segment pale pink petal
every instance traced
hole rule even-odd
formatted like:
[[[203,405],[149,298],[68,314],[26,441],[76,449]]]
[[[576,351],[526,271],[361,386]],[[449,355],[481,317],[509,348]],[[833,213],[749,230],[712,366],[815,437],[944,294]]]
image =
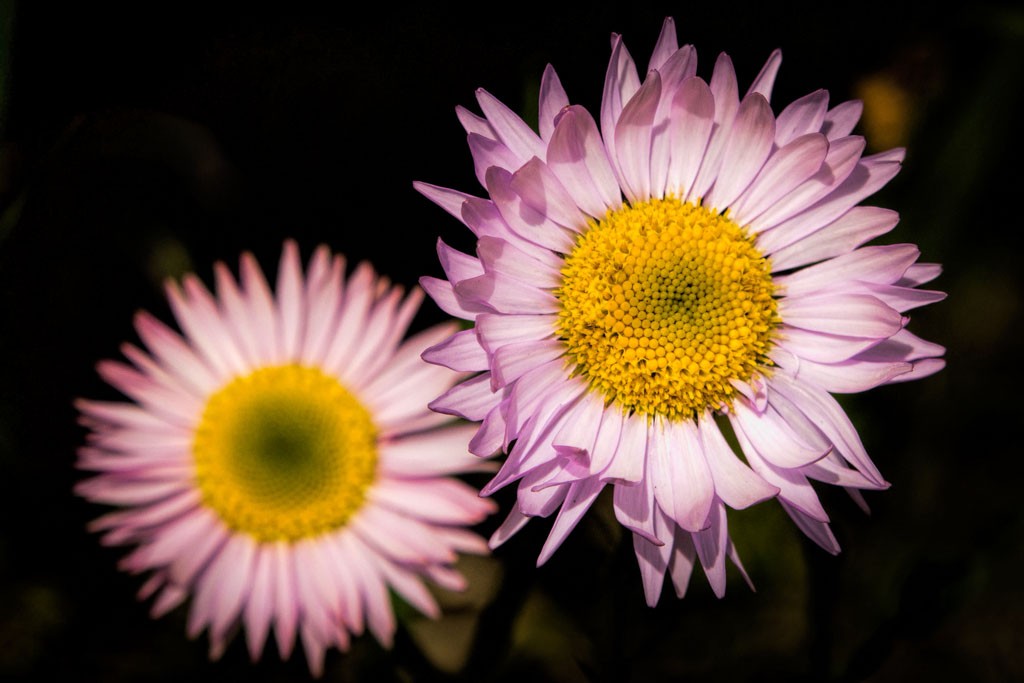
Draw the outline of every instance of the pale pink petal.
[[[476,429],[474,425],[454,425],[446,428],[386,441],[378,444],[379,466],[388,476],[404,478],[430,477],[469,471],[485,471],[490,468],[490,463],[466,452],[466,445]]]
[[[897,281],[907,269],[918,257],[920,253],[915,245],[905,244],[867,246],[805,268],[788,275],[776,277],[774,281],[784,294],[789,297],[816,293],[827,287],[850,280],[873,283],[890,284]]]
[[[474,160],[477,179],[481,185],[487,187],[487,174],[493,169],[499,169],[508,172],[516,170],[523,161],[502,143],[471,132],[467,138],[470,150]]]
[[[859,121],[863,108],[863,103],[858,100],[850,100],[841,103],[827,112],[821,131],[831,140],[837,139],[849,135]]]
[[[828,522],[828,517],[817,496],[807,479],[799,470],[778,467],[764,459],[754,446],[750,443],[742,429],[737,426],[735,419],[731,419],[737,439],[752,469],[767,482],[780,490],[778,498],[800,508],[806,513],[823,522]]]
[[[510,187],[528,206],[559,225],[578,232],[584,231],[587,218],[550,168],[535,156],[529,160],[512,175]]]
[[[785,500],[779,499],[782,507],[796,524],[799,529],[822,548],[834,555],[840,553],[840,547],[828,523],[805,513],[798,506],[789,504]]]
[[[488,170],[486,177],[486,186],[501,215],[512,230],[523,238],[548,249],[562,253],[570,253],[574,243],[572,232],[553,221],[544,214],[526,204],[512,187],[513,175],[504,169],[495,167]]]
[[[422,357],[426,362],[442,365],[450,369],[458,371],[480,371],[488,369],[488,355],[480,345],[474,330],[463,330],[458,332],[439,344],[430,347],[422,352]]]
[[[772,155],[757,176],[743,193],[730,207],[730,218],[740,225],[746,225],[785,195],[819,171],[829,150],[825,137],[817,133],[811,133],[794,139]]]
[[[626,103],[615,125],[614,134],[614,157],[617,162],[623,191],[629,201],[633,203],[651,197],[651,149],[652,127],[661,97],[661,78],[657,72],[651,72],[640,89]]]
[[[621,194],[618,182],[594,120],[588,111],[576,105],[567,107],[560,115],[548,146],[547,164],[580,209],[594,218],[603,218],[607,210],[620,208],[621,204]]]
[[[634,534],[633,543],[643,583],[646,603],[650,607],[655,607],[659,601],[664,583],[665,573],[668,567],[672,551],[672,544],[668,543],[658,546],[638,534]]]
[[[505,345],[528,341],[538,341],[554,336],[556,329],[557,317],[553,315],[513,315],[481,314],[477,318],[475,327],[480,343],[488,353],[492,353],[499,348]]]
[[[523,252],[504,240],[492,237],[483,237],[478,240],[477,253],[485,271],[499,273],[542,288],[557,288],[563,279],[560,272],[561,260],[551,253],[551,257],[556,263],[550,263],[539,260]]]
[[[427,276],[422,276],[418,283],[437,305],[442,310],[452,316],[466,320],[473,320],[478,313],[490,309],[480,304],[461,301],[455,294],[453,285],[449,281]]]
[[[500,139],[512,152],[519,160],[519,166],[532,157],[539,157],[543,160],[545,149],[544,144],[538,136],[524,121],[505,105],[483,89],[477,89],[476,94],[477,100],[488,121]]]
[[[775,144],[779,147],[783,147],[796,138],[809,133],[820,133],[826,115],[829,97],[828,92],[824,90],[818,90],[792,102],[780,113],[777,119]]]
[[[833,444],[837,452],[878,485],[884,484],[884,480],[866,452],[855,428],[837,401],[825,391],[792,379],[784,373],[777,373],[771,380],[774,390],[784,395],[804,413]]]
[[[547,539],[538,557],[537,563],[538,567],[544,564],[572,531],[606,485],[595,477],[591,477],[571,484]]]
[[[767,483],[739,459],[727,442],[711,416],[707,414],[699,423],[699,430],[705,456],[714,481],[715,492],[726,504],[735,509],[743,509],[774,496],[779,492],[778,488]]]
[[[689,582],[697,557],[691,534],[681,529],[677,528],[674,536],[673,549],[669,565],[669,572],[678,598],[682,599],[686,594]]]
[[[738,110],[722,152],[721,167],[713,186],[704,199],[703,204],[715,210],[724,211],[743,192],[762,168],[771,150],[775,133],[775,120],[767,101],[757,92],[743,99]]]
[[[648,435],[648,472],[658,505],[681,527],[689,531],[696,531],[705,528],[709,511],[714,499],[714,483],[698,437],[696,424],[691,421],[674,422],[655,417]]]
[[[646,456],[648,445],[648,435],[646,417],[635,414],[622,419],[619,441],[611,461],[601,474],[603,480],[615,483],[633,483],[638,482],[643,478],[646,467]]]
[[[782,55],[781,50],[775,48],[769,57],[759,73],[750,85],[747,95],[757,93],[763,96],[766,101],[770,101],[775,80],[782,61]]]
[[[879,343],[882,339],[844,336],[811,331],[786,325],[780,328],[775,342],[797,357],[825,363],[834,363],[847,360]]]
[[[708,518],[708,527],[692,534],[696,552],[706,576],[713,591],[718,598],[723,597],[726,591],[726,558],[729,545],[725,507],[721,502],[717,502],[711,508]]]
[[[479,497],[476,490],[453,478],[439,478],[430,480],[419,479],[411,481],[390,480],[378,481],[370,491],[368,497],[373,503],[382,505],[397,513],[434,524],[455,525],[471,525],[482,521],[495,507],[493,502]]]
[[[294,240],[286,240],[282,253],[278,274],[277,290],[278,314],[278,324],[281,331],[281,351],[285,359],[294,361],[298,359],[305,332],[306,320],[306,303],[303,293],[303,280],[302,269],[299,258],[298,246]]]
[[[569,106],[569,101],[564,89],[553,67],[549,63],[546,67],[542,76],[538,101],[538,114],[539,132],[542,140],[549,142],[554,132],[555,119],[561,110]]]
[[[738,87],[734,68],[728,55],[721,53],[716,61],[710,85],[714,106],[714,122],[715,126],[702,159],[700,168],[692,184],[687,191],[686,200],[695,203],[701,200],[715,181],[722,163],[722,155],[739,106]]]
[[[600,113],[601,130],[604,136],[605,145],[617,175],[622,178],[617,166],[615,132],[617,123],[625,105],[641,86],[634,62],[619,35],[612,35],[612,53],[606,73]]]
[[[758,246],[765,253],[771,253],[803,238],[835,220],[863,199],[877,191],[896,175],[900,169],[900,163],[893,161],[880,162],[866,158],[861,160],[847,178],[822,199],[808,209],[776,225],[768,232],[758,237]],[[770,223],[761,216],[761,229],[765,229]]]
[[[480,421],[496,403],[496,397],[490,386],[490,378],[488,373],[484,373],[456,385],[429,404],[429,409],[473,421]]]
[[[783,271],[835,257],[850,252],[872,239],[888,232],[895,226],[900,216],[894,211],[877,207],[857,206],[826,226],[797,242],[770,254],[773,271]]]
[[[551,292],[498,272],[490,272],[480,276],[462,281],[455,285],[455,294],[469,304],[486,305],[495,311],[507,314],[547,314],[560,312],[561,305]]]
[[[498,142],[498,134],[486,118],[479,116],[460,105],[455,108],[457,118],[467,134],[476,134],[493,141]]]
[[[759,414],[754,413],[741,402],[736,402],[731,420],[735,429],[742,432],[745,438],[765,460],[780,468],[788,469],[799,468],[822,459],[831,449],[831,444],[817,435],[798,434],[794,428],[776,408],[774,404],[770,404],[767,410]]]
[[[840,189],[856,170],[865,146],[864,138],[848,137],[829,141],[829,149],[821,169],[814,175],[778,201],[754,219],[748,228],[752,233],[763,233],[807,210],[832,193]],[[806,236],[834,220],[855,204],[854,202],[836,211],[829,210],[827,214],[822,208],[822,216],[810,214],[814,222],[813,227],[797,234],[791,239],[785,234],[771,238],[777,241],[766,245],[761,244],[765,238],[759,236],[758,245],[765,253],[770,253]]]
[[[702,164],[715,121],[715,102],[711,90],[704,81],[698,78],[689,78],[683,82],[673,97],[671,116],[669,120],[669,141],[672,151],[669,166],[666,190],[680,197],[693,197],[690,191]]]
[[[477,199],[471,195],[455,190],[418,181],[414,181],[412,187],[456,218],[462,221],[462,206],[468,199]]]
[[[904,319],[901,314],[874,297],[861,294],[822,294],[816,296],[788,297],[779,301],[779,313],[786,324],[807,330],[845,336],[879,339],[886,338],[898,332],[904,326]]]
[[[496,390],[518,380],[524,374],[540,364],[547,363],[563,356],[565,352],[565,346],[562,341],[555,339],[525,342],[502,346],[493,353],[491,360],[491,372],[492,388]]]
[[[654,517],[656,507],[653,488],[644,482],[630,484],[619,483],[614,485],[613,494],[613,502],[616,519],[625,527],[634,533],[657,545],[662,545],[666,542],[661,540],[656,536]]]
[[[886,383],[896,377],[911,371],[912,365],[907,362],[873,362],[854,359],[830,364],[820,363],[806,359],[797,360],[789,354],[772,352],[771,359],[792,377],[806,382],[832,393],[858,393]]]
[[[508,515],[504,521],[489,539],[488,544],[491,549],[495,549],[499,547],[523,527],[531,518],[521,513],[518,500],[513,505]]]
[[[678,45],[674,19],[670,17],[666,17],[664,21],[648,65],[648,72],[654,70],[660,69],[667,59],[678,50]]]

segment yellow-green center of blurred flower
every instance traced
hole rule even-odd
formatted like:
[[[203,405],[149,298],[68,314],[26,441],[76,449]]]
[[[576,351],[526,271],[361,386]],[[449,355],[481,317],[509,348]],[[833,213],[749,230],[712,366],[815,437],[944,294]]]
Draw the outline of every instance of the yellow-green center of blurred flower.
[[[205,504],[216,512],[229,527],[261,541],[294,540],[314,536],[340,528],[363,506],[367,491],[375,477],[377,458],[377,433],[368,411],[335,379],[316,368],[291,365],[265,367],[232,381],[209,398],[196,433],[193,448],[198,484]]]
[[[769,262],[758,250],[747,232],[724,216],[671,197],[640,202],[612,211],[582,234],[564,263],[562,284],[555,292],[562,306],[557,325],[575,373],[587,378],[595,389],[627,411],[682,420],[730,405],[737,391],[730,380],[749,381],[760,366],[769,365],[770,338],[778,319]]]

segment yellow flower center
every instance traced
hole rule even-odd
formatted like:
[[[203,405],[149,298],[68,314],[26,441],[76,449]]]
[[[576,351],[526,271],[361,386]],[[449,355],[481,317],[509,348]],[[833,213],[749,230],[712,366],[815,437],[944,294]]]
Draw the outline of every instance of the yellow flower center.
[[[334,378],[313,367],[282,365],[262,368],[230,382],[209,398],[194,438],[193,452],[198,483],[205,504],[216,512],[229,527],[261,541],[293,540],[318,535],[344,526],[362,504],[375,477],[377,458],[377,433],[368,411]]]
[[[747,232],[724,216],[671,197],[664,199],[651,199],[610,212],[581,235],[562,268],[563,283],[555,292],[562,305],[557,328],[575,373],[589,379],[591,386],[628,412],[663,416],[673,420],[691,419],[708,409],[717,410],[729,405],[737,392],[730,380],[749,381],[768,361],[770,338],[778,319],[769,262],[757,249]]]

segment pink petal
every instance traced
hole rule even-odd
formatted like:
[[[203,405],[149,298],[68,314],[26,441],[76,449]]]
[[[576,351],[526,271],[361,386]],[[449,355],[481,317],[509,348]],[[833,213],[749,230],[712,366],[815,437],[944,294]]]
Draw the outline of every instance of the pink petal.
[[[447,392],[430,403],[429,409],[473,421],[480,421],[497,402],[498,398],[490,388],[490,377],[488,373],[484,373],[454,386]]]
[[[864,247],[808,267],[788,275],[776,277],[775,282],[788,297],[816,293],[837,283],[852,280],[873,283],[890,284],[898,280],[907,269],[918,257],[920,253],[916,246],[908,244],[880,245]]]
[[[687,201],[698,202],[708,191],[717,178],[722,161],[722,155],[732,127],[739,106],[738,89],[735,73],[731,59],[723,52],[717,59],[710,84],[710,88],[715,106],[714,121],[717,127],[712,134],[697,175],[686,196]]]
[[[500,273],[529,284],[543,288],[555,288],[561,285],[562,276],[559,270],[561,259],[549,252],[551,258],[546,260],[556,263],[541,261],[521,251],[504,240],[492,237],[481,237],[477,244],[477,253],[486,272]]]
[[[759,238],[758,243],[763,252],[769,253],[795,242],[816,231],[839,217],[866,197],[877,191],[896,175],[900,169],[900,163],[892,161],[881,162],[866,158],[861,161],[841,184],[810,208],[778,224],[769,232]]]
[[[661,77],[656,71],[650,74],[637,92],[631,97],[622,110],[614,129],[614,157],[617,162],[623,191],[628,199],[633,203],[651,197],[651,145],[652,127],[661,97]]]
[[[819,436],[811,443],[805,443],[810,439],[802,439],[772,404],[761,414],[752,413],[742,402],[735,402],[731,422],[737,430],[742,432],[746,439],[765,460],[779,468],[790,469],[799,468],[821,459],[831,450],[831,445]]]
[[[778,147],[783,147],[796,138],[809,133],[819,133],[825,120],[829,97],[828,92],[824,90],[818,90],[792,102],[779,115],[777,121],[775,142]]]
[[[696,531],[705,527],[714,496],[714,483],[699,441],[695,424],[689,421],[681,422],[668,422],[656,417],[648,435],[649,461],[649,471],[656,499],[661,508],[678,524],[689,531]]]
[[[648,71],[660,69],[667,59],[678,50],[678,46],[674,19],[670,17],[666,17],[664,21],[648,65]]]
[[[711,508],[708,518],[709,524],[707,528],[692,534],[696,552],[702,566],[714,593],[719,598],[724,596],[726,589],[726,556],[729,545],[725,509],[720,501]]]
[[[551,169],[537,157],[533,157],[513,174],[510,183],[511,189],[531,208],[557,224],[578,232],[585,230],[587,217],[582,212]]]
[[[856,206],[836,220],[794,244],[770,254],[773,270],[777,272],[791,269],[838,256],[850,252],[872,239],[888,232],[895,226],[900,217],[895,211],[869,206]]]
[[[468,199],[477,199],[471,195],[455,190],[417,181],[413,181],[414,189],[439,206],[457,219],[462,220],[462,206]]]
[[[640,535],[633,535],[633,543],[643,583],[646,602],[649,607],[655,607],[659,601],[672,550],[672,544],[668,543],[660,546],[654,544]]]
[[[841,103],[827,112],[821,131],[828,136],[829,140],[834,140],[849,135],[859,121],[863,108],[863,103],[858,100],[849,100]]]
[[[609,159],[594,120],[586,109],[578,106],[569,106],[560,115],[548,147],[547,164],[577,205],[586,213],[597,219],[603,218],[607,210],[620,208],[621,204],[621,192]]]
[[[445,366],[453,370],[470,372],[488,370],[488,356],[477,340],[476,332],[471,329],[458,332],[439,344],[433,346],[423,351],[422,358],[427,362]]]
[[[635,65],[619,35],[612,35],[612,53],[606,73],[600,115],[601,129],[605,137],[604,141],[610,158],[618,176],[621,177],[617,167],[615,132],[617,123],[625,105],[641,86]]]
[[[797,506],[788,504],[785,500],[779,500],[783,508],[802,532],[821,547],[831,554],[836,555],[840,552],[840,548],[827,522],[819,520],[805,513]]]
[[[561,307],[557,299],[548,291],[497,272],[493,272],[461,281],[455,285],[455,294],[469,305],[487,306],[498,312],[509,314],[546,314],[559,312]]]
[[[538,567],[544,564],[572,531],[606,485],[595,477],[591,477],[571,484],[547,539],[536,562]]]
[[[738,225],[745,225],[813,175],[821,168],[828,151],[828,144],[824,137],[816,132],[796,138],[773,154],[749,186],[730,208],[730,216]]]
[[[521,237],[547,249],[562,253],[570,253],[574,244],[573,233],[555,222],[545,215],[526,204],[512,187],[513,175],[502,168],[490,168],[486,175],[486,186],[494,202],[504,219],[512,230]]]
[[[864,139],[859,137],[849,137],[829,141],[829,148],[824,163],[818,172],[756,217],[748,227],[754,233],[763,233],[807,210],[841,187],[856,169],[865,145]],[[759,237],[759,246],[766,253],[779,249],[821,228],[853,206],[855,202],[834,214],[830,213],[822,218],[812,214],[816,222],[813,227],[794,235],[774,236],[766,247],[762,243],[766,237]]]
[[[832,364],[826,364],[804,359],[797,361],[787,353],[772,353],[771,358],[794,378],[811,384],[832,393],[858,393],[886,383],[898,376],[911,371],[912,364],[904,362],[893,362],[885,363],[862,361],[855,359]]]
[[[541,139],[547,142],[551,139],[554,129],[554,121],[560,111],[569,106],[569,100],[559,79],[553,67],[549,63],[546,67],[542,76],[538,100],[538,120]]]
[[[866,452],[855,428],[837,401],[825,391],[795,380],[784,373],[776,373],[771,380],[773,389],[786,397],[801,410],[834,445],[836,451],[878,486],[884,484],[884,480]]]
[[[657,545],[664,545],[664,541],[659,540],[656,536],[654,518],[656,508],[653,488],[644,482],[629,484],[619,483],[614,485],[613,492],[613,502],[616,519],[625,527],[634,533]]]
[[[672,111],[669,123],[670,144],[672,152],[670,159],[666,189],[680,197],[693,197],[690,192],[702,163],[714,123],[715,103],[711,90],[704,81],[698,78],[689,78],[681,84],[672,101]]]
[[[692,538],[692,534],[681,529],[677,528],[674,535],[673,550],[670,560],[669,570],[677,596],[680,600],[685,597],[697,556],[695,547]]]
[[[808,330],[836,335],[877,339],[887,338],[902,329],[904,322],[902,315],[872,296],[860,294],[836,294],[830,293],[815,296],[789,297],[779,300],[779,312],[785,324]]]
[[[715,492],[726,504],[735,509],[742,509],[777,495],[780,489],[767,483],[739,459],[728,444],[711,415],[707,415],[699,422],[700,434],[704,452],[714,483]]]
[[[487,187],[487,174],[492,168],[503,170],[508,173],[517,169],[523,161],[502,143],[471,132],[467,139],[474,162],[476,176],[481,185]]]
[[[646,467],[646,457],[648,446],[647,416],[635,415],[622,418],[619,442],[611,461],[601,474],[603,480],[615,483],[633,483],[638,482],[643,478]]]
[[[735,433],[743,451],[753,470],[769,483],[780,490],[778,498],[799,508],[809,515],[822,522],[828,522],[828,517],[811,485],[803,474],[798,470],[778,467],[766,461],[747,439],[743,431],[736,427]]]
[[[746,95],[757,93],[762,95],[766,101],[770,101],[775,80],[782,61],[782,55],[781,50],[775,49],[771,54],[759,73],[752,83]]]
[[[536,133],[518,116],[510,109],[483,89],[476,90],[477,100],[488,121],[502,142],[518,157],[520,165],[533,156],[543,158],[545,149],[543,143]]]
[[[539,341],[553,336],[556,331],[557,318],[553,315],[516,315],[482,314],[476,320],[476,330],[481,344],[488,354],[505,345],[528,341]]]
[[[704,201],[705,206],[724,211],[747,187],[763,166],[771,150],[775,133],[775,119],[767,102],[761,94],[754,93],[744,99],[739,108],[723,150],[720,169],[714,184]]]

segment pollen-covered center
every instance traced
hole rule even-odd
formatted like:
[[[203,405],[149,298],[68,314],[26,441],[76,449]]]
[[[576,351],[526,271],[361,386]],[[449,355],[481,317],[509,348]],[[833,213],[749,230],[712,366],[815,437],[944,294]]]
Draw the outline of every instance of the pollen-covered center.
[[[668,198],[648,200],[610,212],[582,235],[564,263],[562,284],[555,292],[562,305],[557,327],[576,373],[587,378],[593,387],[627,411],[683,420],[730,404],[737,391],[730,380],[749,381],[760,366],[768,365],[769,339],[778,320],[769,263],[741,227],[703,207]]]
[[[215,511],[229,527],[261,541],[296,540],[341,528],[362,505],[375,476],[377,459],[377,433],[368,411],[334,378],[313,367],[282,365],[262,368],[231,382],[209,397],[195,435],[193,447],[196,475],[204,504]]]

